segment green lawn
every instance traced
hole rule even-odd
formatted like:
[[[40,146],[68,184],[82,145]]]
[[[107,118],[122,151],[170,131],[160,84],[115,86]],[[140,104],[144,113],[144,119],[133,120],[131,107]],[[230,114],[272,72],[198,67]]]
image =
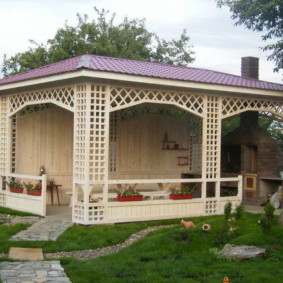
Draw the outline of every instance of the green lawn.
[[[20,242],[9,243],[8,239],[11,235],[28,226],[26,225],[0,226],[0,252],[7,252],[9,246],[36,247],[43,247],[44,251],[51,252],[66,250],[94,248],[112,245],[123,241],[131,234],[150,226],[175,223],[177,226],[153,232],[141,240],[115,254],[88,261],[81,261],[71,258],[62,258],[61,262],[72,283],[115,282],[192,282],[219,283],[223,281],[224,276],[228,276],[231,283],[241,282],[254,283],[282,282],[283,274],[283,226],[273,226],[270,235],[263,234],[257,223],[259,215],[245,213],[242,219],[236,222],[238,229],[234,234],[227,237],[223,231],[224,223],[224,216],[201,217],[193,219],[197,226],[196,228],[185,229],[179,224],[181,220],[160,221],[124,224],[105,226],[74,226],[68,229],[55,243],[51,242],[28,243]],[[234,260],[228,260],[218,257],[215,251],[220,250],[226,241],[230,243],[255,245],[267,248],[267,254],[265,258],[240,261]],[[212,230],[204,233],[201,229],[203,221],[212,224]]]

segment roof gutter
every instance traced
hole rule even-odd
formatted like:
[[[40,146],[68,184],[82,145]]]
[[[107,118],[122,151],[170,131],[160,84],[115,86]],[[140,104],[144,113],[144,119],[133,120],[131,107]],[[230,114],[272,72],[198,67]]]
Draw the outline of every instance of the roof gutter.
[[[86,78],[99,79],[120,81],[126,82],[146,84],[163,86],[185,88],[190,89],[211,91],[226,92],[231,92],[237,94],[246,94],[260,96],[283,97],[283,92],[276,90],[269,90],[252,88],[240,87],[227,86],[207,83],[203,83],[183,81],[169,79],[155,78],[150,77],[133,75],[91,70],[82,69],[77,71],[58,74],[52,75],[44,77],[27,80],[18,82],[0,85],[0,93],[6,90],[11,90],[26,87],[62,81],[63,80],[67,80],[81,78]]]

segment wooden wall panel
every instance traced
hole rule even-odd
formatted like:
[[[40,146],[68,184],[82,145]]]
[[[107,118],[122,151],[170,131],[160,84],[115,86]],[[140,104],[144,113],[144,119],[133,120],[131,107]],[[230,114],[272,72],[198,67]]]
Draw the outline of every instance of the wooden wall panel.
[[[73,156],[73,113],[60,108],[54,108],[29,114],[18,116],[17,123],[16,168],[16,173],[38,175],[41,164],[45,166],[48,178],[53,177],[57,184],[62,184],[62,189],[66,189],[71,190],[72,186]],[[62,195],[62,200],[68,201],[68,198]],[[46,197],[50,200],[50,195]]]
[[[189,156],[189,133],[188,126],[172,117],[155,114],[144,114],[131,119],[123,120],[118,123],[117,136],[117,173],[111,174],[111,178],[170,178],[175,178],[180,177],[181,172],[188,172],[190,166],[178,166],[178,156]],[[175,141],[181,147],[188,150],[162,150],[163,141],[165,132],[167,132],[169,141]]]

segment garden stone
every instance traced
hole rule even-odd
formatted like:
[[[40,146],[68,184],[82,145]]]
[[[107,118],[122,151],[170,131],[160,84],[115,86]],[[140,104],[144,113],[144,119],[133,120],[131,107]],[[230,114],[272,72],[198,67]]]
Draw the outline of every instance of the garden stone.
[[[243,245],[241,246],[226,244],[220,253],[223,256],[228,257],[232,257],[238,259],[247,259],[257,257],[262,257],[265,255],[266,249],[260,248],[258,248],[254,246],[249,246]]]

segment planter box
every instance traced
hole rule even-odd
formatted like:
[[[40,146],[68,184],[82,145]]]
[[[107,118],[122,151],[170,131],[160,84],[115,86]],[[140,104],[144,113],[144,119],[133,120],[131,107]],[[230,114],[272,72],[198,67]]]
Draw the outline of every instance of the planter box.
[[[141,195],[137,195],[139,196],[119,196],[117,197],[117,201],[141,201],[143,200],[143,196]]]
[[[30,195],[37,196],[41,196],[41,192],[43,191],[39,190],[27,190],[27,194]]]
[[[193,198],[193,194],[170,194],[170,199],[176,200],[185,199],[191,199]]]
[[[21,188],[16,188],[10,187],[10,192],[17,193],[23,193],[23,190],[25,189]]]

